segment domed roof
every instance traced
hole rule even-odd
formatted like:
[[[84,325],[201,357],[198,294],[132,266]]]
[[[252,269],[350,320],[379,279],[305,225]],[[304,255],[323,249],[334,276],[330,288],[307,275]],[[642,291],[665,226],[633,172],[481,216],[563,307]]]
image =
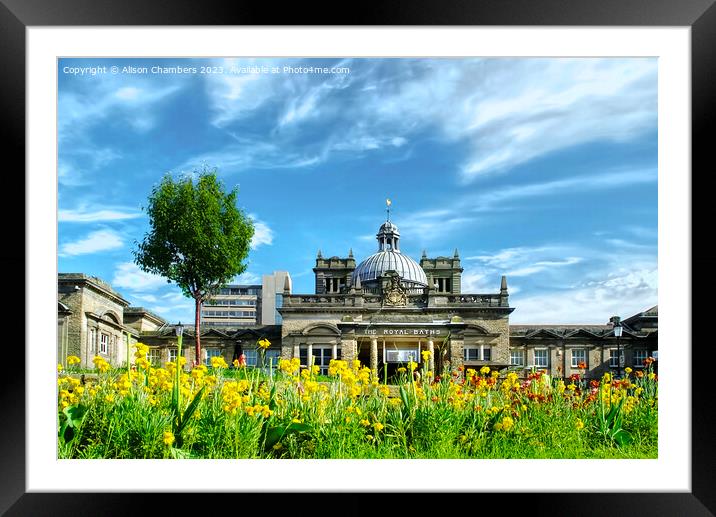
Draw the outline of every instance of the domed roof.
[[[387,221],[382,224],[380,228],[378,234],[385,233],[393,233],[398,236],[400,235],[400,234],[396,225],[389,221]]]
[[[379,246],[378,251],[361,262],[354,271],[352,277],[353,285],[358,277],[362,284],[376,280],[385,272],[391,270],[397,272],[403,280],[427,286],[426,274],[417,262],[408,256],[401,254],[399,247],[400,234],[396,225],[387,220],[380,227],[376,236]]]
[[[389,251],[383,250],[373,254],[361,262],[356,268],[353,273],[353,285],[359,276],[362,285],[378,278],[385,272],[390,270],[395,271],[400,275],[403,280],[421,284],[427,287],[427,279],[425,273],[418,263],[408,256],[404,255],[398,251]]]

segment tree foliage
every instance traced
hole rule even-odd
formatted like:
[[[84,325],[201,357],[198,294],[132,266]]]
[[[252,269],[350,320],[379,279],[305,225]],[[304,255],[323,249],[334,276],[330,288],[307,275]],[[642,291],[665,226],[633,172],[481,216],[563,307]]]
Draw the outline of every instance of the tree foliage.
[[[205,168],[175,181],[168,172],[151,192],[146,209],[149,217],[150,230],[134,251],[135,263],[144,271],[163,276],[180,287],[184,295],[195,300],[197,323],[201,304],[235,276],[244,272],[248,265],[243,261],[247,258],[254,231],[253,223],[236,205],[238,188],[226,192],[214,169]]]

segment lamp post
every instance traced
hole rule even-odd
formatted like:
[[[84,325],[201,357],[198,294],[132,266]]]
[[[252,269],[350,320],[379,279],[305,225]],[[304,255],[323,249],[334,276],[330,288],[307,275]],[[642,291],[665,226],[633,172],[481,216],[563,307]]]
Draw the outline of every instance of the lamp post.
[[[620,338],[622,334],[622,327],[619,316],[612,317],[613,327],[614,334],[617,340],[617,351],[618,368],[617,370],[618,376],[620,379],[622,375],[621,371],[622,367],[622,360],[620,342]]]

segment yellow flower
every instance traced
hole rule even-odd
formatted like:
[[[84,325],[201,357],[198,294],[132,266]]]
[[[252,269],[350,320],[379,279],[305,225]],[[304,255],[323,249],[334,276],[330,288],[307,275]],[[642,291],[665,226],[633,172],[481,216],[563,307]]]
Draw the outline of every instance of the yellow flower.
[[[514,422],[512,418],[508,416],[504,416],[502,420],[501,425],[502,430],[504,431],[508,431],[514,426]]]
[[[93,362],[98,370],[102,373],[106,372],[109,368],[109,364],[105,359],[100,356],[95,356],[93,360]]]
[[[384,427],[380,422],[375,422],[373,425],[375,432],[377,432],[381,431]]]
[[[652,372],[648,374],[648,379],[650,380],[654,380],[656,376],[655,373]]]
[[[415,370],[417,367],[417,363],[413,362],[414,361],[409,361],[407,365],[409,369],[411,372]]]
[[[58,373],[62,372],[63,368],[64,367],[60,364],[58,364],[57,367],[57,371]]]
[[[265,350],[266,349],[270,347],[270,341],[264,338],[260,340],[257,343],[259,347]]]
[[[484,375],[488,374],[490,372],[490,368],[488,366],[484,366],[480,369],[480,373],[481,373]]]
[[[431,356],[431,352],[428,350],[426,350],[421,352],[422,357],[424,362],[428,362]]]
[[[627,366],[624,370],[627,375],[631,373],[632,372],[632,368],[628,367]]]
[[[170,446],[174,443],[175,439],[173,433],[169,431],[165,431],[163,434],[163,441],[166,446]]]
[[[70,365],[79,364],[80,362],[80,358],[76,356],[72,355],[71,355],[67,357],[67,364]]]
[[[223,357],[221,356],[214,356],[212,357],[211,358],[211,362],[212,368],[219,369],[227,368],[228,366]]]
[[[360,422],[360,424],[366,427],[368,427],[370,424],[369,420],[365,419],[362,419]]]
[[[581,419],[579,418],[577,418],[576,423],[576,429],[579,430],[583,429],[585,425]]]

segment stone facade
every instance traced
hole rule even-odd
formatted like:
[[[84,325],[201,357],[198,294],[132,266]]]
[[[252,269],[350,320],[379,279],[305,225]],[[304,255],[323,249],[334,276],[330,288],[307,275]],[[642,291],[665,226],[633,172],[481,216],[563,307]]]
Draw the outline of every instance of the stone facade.
[[[314,294],[292,294],[289,275],[285,275],[282,295],[275,284],[270,290],[281,296],[280,325],[257,325],[237,329],[201,325],[202,362],[209,364],[212,356],[221,356],[229,365],[243,353],[251,365],[261,366],[261,356],[275,364],[280,359],[299,358],[303,367],[315,365],[325,374],[332,359],[358,360],[383,381],[409,361],[425,364],[424,352],[430,351],[426,365],[435,375],[482,368],[511,369],[523,376],[538,369],[558,378],[576,374],[593,379],[608,371],[619,371],[618,348],[624,357],[621,367],[641,368],[644,359],[657,353],[658,306],[623,320],[623,335],[617,340],[612,324],[598,325],[511,325],[507,279],[503,276],[493,293],[461,293],[461,264],[457,250],[452,257],[421,258],[420,265],[399,251],[399,232],[395,225],[386,220],[378,232],[379,251],[357,266],[351,251],[347,258],[317,256]],[[82,367],[92,367],[92,358],[99,354],[116,367],[133,361],[132,345],[140,340],[149,346],[149,359],[159,367],[174,357],[178,343],[174,326],[144,308],[134,307],[102,280],[81,274],[60,274],[58,278],[58,362],[63,363],[68,355],[80,356]],[[189,325],[184,331],[182,352],[190,369],[195,355],[196,329]],[[268,339],[272,344],[265,354],[256,350],[259,339]]]
[[[82,274],[60,274],[58,278],[58,299],[72,312],[67,317],[67,343],[66,354],[80,357],[82,367],[93,367],[92,359],[96,355],[101,356],[112,364],[120,364],[127,354],[128,329],[123,325],[123,310],[130,304],[102,280]]]

